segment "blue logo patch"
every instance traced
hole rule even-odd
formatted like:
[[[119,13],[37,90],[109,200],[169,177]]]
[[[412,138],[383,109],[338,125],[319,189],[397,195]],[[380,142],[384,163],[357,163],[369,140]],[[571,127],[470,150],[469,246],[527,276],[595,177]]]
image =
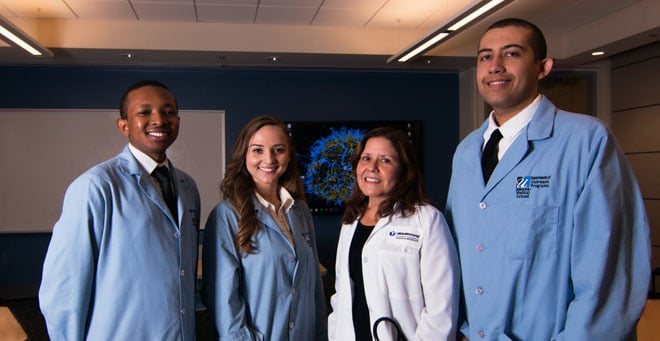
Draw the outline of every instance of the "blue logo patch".
[[[530,188],[531,186],[531,176],[520,176],[522,177],[518,177],[516,183],[516,187],[517,189],[526,188]]]
[[[532,188],[538,189],[550,187],[550,182],[551,176],[547,175],[548,176],[520,176],[516,178],[516,186],[515,184],[517,198],[529,198],[531,193]]]

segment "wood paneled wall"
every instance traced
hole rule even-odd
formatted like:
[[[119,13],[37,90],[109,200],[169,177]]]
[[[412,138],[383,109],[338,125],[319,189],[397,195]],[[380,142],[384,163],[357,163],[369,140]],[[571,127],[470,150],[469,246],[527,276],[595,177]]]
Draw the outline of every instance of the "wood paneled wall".
[[[628,158],[636,174],[642,193],[650,223],[653,249],[652,262],[653,268],[660,267],[660,41],[611,58],[612,129]]]

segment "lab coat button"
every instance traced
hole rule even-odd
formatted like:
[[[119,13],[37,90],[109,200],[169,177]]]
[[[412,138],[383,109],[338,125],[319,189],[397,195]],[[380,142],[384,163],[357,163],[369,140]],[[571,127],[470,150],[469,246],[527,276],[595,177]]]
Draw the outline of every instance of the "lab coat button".
[[[185,270],[181,269],[183,270],[180,270],[180,275],[181,277],[185,276]]]
[[[480,202],[479,204],[479,208],[483,210],[483,208],[484,210],[487,206],[485,202]]]
[[[173,237],[178,239],[181,236],[179,232],[177,231],[178,232],[174,232]]]
[[[291,294],[294,295],[296,294],[296,289],[294,288],[291,289]]]
[[[481,252],[485,249],[484,248],[483,244],[479,244],[476,246],[476,250],[479,252]]]
[[[293,263],[294,262],[296,262],[296,257],[292,257],[288,260]]]
[[[290,328],[288,329],[293,329],[295,324],[293,323],[295,322],[289,322],[288,327]]]
[[[485,337],[485,333],[483,331],[479,330],[478,332],[477,330],[477,335],[479,338],[483,338]]]
[[[483,293],[483,288],[479,287],[477,287],[475,291],[476,294],[478,295],[482,295]]]
[[[181,315],[185,315],[185,309],[181,309],[180,312]]]

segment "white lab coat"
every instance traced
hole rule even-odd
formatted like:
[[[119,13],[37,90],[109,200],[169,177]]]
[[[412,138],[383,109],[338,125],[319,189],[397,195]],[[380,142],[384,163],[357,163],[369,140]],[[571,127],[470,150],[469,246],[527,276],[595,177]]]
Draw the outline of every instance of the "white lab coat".
[[[359,316],[355,318],[369,318],[371,327],[379,317],[389,317],[395,320],[408,340],[454,340],[456,333],[459,281],[459,267],[454,243],[442,213],[432,205],[418,206],[416,212],[407,218],[397,215],[381,218],[376,225],[365,243],[362,253],[363,277],[367,304],[370,312],[370,317]],[[331,298],[332,312],[328,319],[329,340],[355,340],[352,312],[353,286],[349,273],[349,248],[357,225],[356,221],[351,224],[342,225],[337,249],[335,293]],[[377,329],[380,340],[393,340],[396,333],[390,323],[382,322]]]

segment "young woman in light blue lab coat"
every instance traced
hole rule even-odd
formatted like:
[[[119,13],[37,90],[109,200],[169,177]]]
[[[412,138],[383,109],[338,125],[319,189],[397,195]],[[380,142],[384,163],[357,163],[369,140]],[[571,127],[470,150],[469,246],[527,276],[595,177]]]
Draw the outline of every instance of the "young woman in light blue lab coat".
[[[326,338],[326,311],[311,213],[304,201],[300,176],[291,140],[283,123],[273,116],[261,116],[252,120],[242,129],[234,146],[229,164],[221,186],[224,200],[215,207],[207,220],[203,251],[204,296],[218,337],[236,340],[321,340]]]

